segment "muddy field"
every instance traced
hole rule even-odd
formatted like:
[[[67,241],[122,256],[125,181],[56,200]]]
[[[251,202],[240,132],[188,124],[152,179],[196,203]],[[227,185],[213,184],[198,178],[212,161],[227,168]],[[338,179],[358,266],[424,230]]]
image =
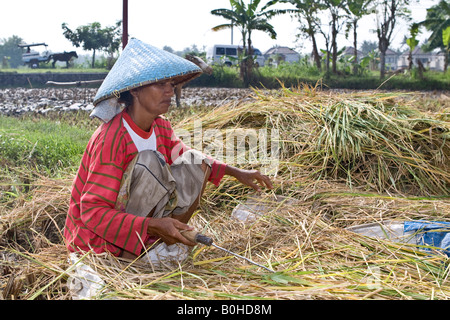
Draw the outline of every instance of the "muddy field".
[[[45,89],[14,88],[0,89],[0,114],[5,115],[20,115],[26,113],[30,113],[45,114],[51,111],[74,111],[83,110],[90,112],[93,107],[92,102],[97,90],[96,88],[69,88],[54,87]],[[188,87],[183,89],[182,98],[182,107],[197,106],[220,106],[235,101],[243,101],[252,99],[252,89],[223,88],[194,88]],[[419,101],[418,105],[426,111],[437,111],[431,109],[447,110],[450,106],[450,91],[429,91],[427,92],[416,92],[410,97]],[[330,93],[336,92],[347,91],[348,90],[329,90]],[[173,106],[175,107],[175,98],[173,98]]]
[[[0,114],[9,115],[18,115],[29,112],[35,112],[40,114],[44,114],[50,111],[71,111],[84,110],[89,111],[93,108],[92,101],[98,89],[92,88],[55,88],[35,89],[15,88],[13,89],[0,89]],[[252,90],[246,89],[212,88],[184,88],[182,96],[182,106],[202,105],[209,106],[219,106],[235,100],[249,99]],[[173,105],[175,107],[175,98]]]

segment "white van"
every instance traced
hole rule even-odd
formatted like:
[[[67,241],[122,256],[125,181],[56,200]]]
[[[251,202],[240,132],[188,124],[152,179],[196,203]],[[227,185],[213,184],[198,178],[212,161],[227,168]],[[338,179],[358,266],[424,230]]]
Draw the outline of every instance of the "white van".
[[[237,64],[238,60],[238,53],[242,52],[242,47],[235,45],[215,45],[209,48],[208,48],[206,56],[207,62],[213,64],[218,63],[222,63],[229,66]],[[255,64],[258,66],[264,66],[265,59],[260,50],[256,48],[253,48],[255,57],[256,55]]]

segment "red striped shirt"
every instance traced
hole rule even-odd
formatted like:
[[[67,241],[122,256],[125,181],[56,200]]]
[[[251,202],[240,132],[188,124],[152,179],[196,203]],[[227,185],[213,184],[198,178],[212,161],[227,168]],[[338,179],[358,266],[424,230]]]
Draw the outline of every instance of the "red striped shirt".
[[[149,218],[140,217],[114,209],[119,190],[122,177],[128,165],[137,154],[137,149],[122,120],[125,114],[128,124],[131,118],[123,112],[107,123],[101,125],[94,133],[89,141],[72,186],[71,198],[64,231],[67,248],[71,251],[87,251],[92,250],[98,254],[107,251],[118,257],[125,250],[139,255],[143,248],[142,244],[149,238],[147,233]],[[167,163],[172,164],[178,156],[188,149],[181,140],[176,137],[169,121],[162,117],[158,117],[153,123],[152,128],[156,135],[157,150],[163,154]],[[209,181],[218,185],[224,175],[226,165],[214,159]]]

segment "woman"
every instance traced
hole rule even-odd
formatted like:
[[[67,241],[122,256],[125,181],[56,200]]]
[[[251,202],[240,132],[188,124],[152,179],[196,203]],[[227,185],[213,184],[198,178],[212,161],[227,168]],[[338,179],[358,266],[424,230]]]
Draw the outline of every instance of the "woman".
[[[92,136],[88,144],[72,187],[71,200],[64,233],[69,251],[74,252],[91,250],[97,253],[108,252],[116,256],[134,258],[142,254],[145,249],[159,239],[168,245],[179,243],[189,246],[196,245],[183,237],[180,231],[192,229],[187,223],[198,204],[207,180],[218,185],[225,174],[231,176],[260,192],[258,183],[272,189],[270,179],[255,170],[242,170],[212,159],[186,147],[175,135],[169,121],[162,116],[168,111],[176,84],[188,81],[202,73],[196,65],[181,58],[132,38],[99,89],[94,101],[94,114],[105,121]],[[117,101],[125,105],[123,111],[118,108]]]

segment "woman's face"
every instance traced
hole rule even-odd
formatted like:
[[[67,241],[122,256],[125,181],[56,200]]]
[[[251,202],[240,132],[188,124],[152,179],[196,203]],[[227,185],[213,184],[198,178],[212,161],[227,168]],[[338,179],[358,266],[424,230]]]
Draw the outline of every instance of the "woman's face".
[[[171,104],[171,99],[174,94],[174,85],[172,80],[167,80],[148,85],[132,90],[131,92],[134,98],[133,100],[133,104],[135,108],[142,108],[149,113],[153,115],[159,115],[163,114],[167,112]]]

